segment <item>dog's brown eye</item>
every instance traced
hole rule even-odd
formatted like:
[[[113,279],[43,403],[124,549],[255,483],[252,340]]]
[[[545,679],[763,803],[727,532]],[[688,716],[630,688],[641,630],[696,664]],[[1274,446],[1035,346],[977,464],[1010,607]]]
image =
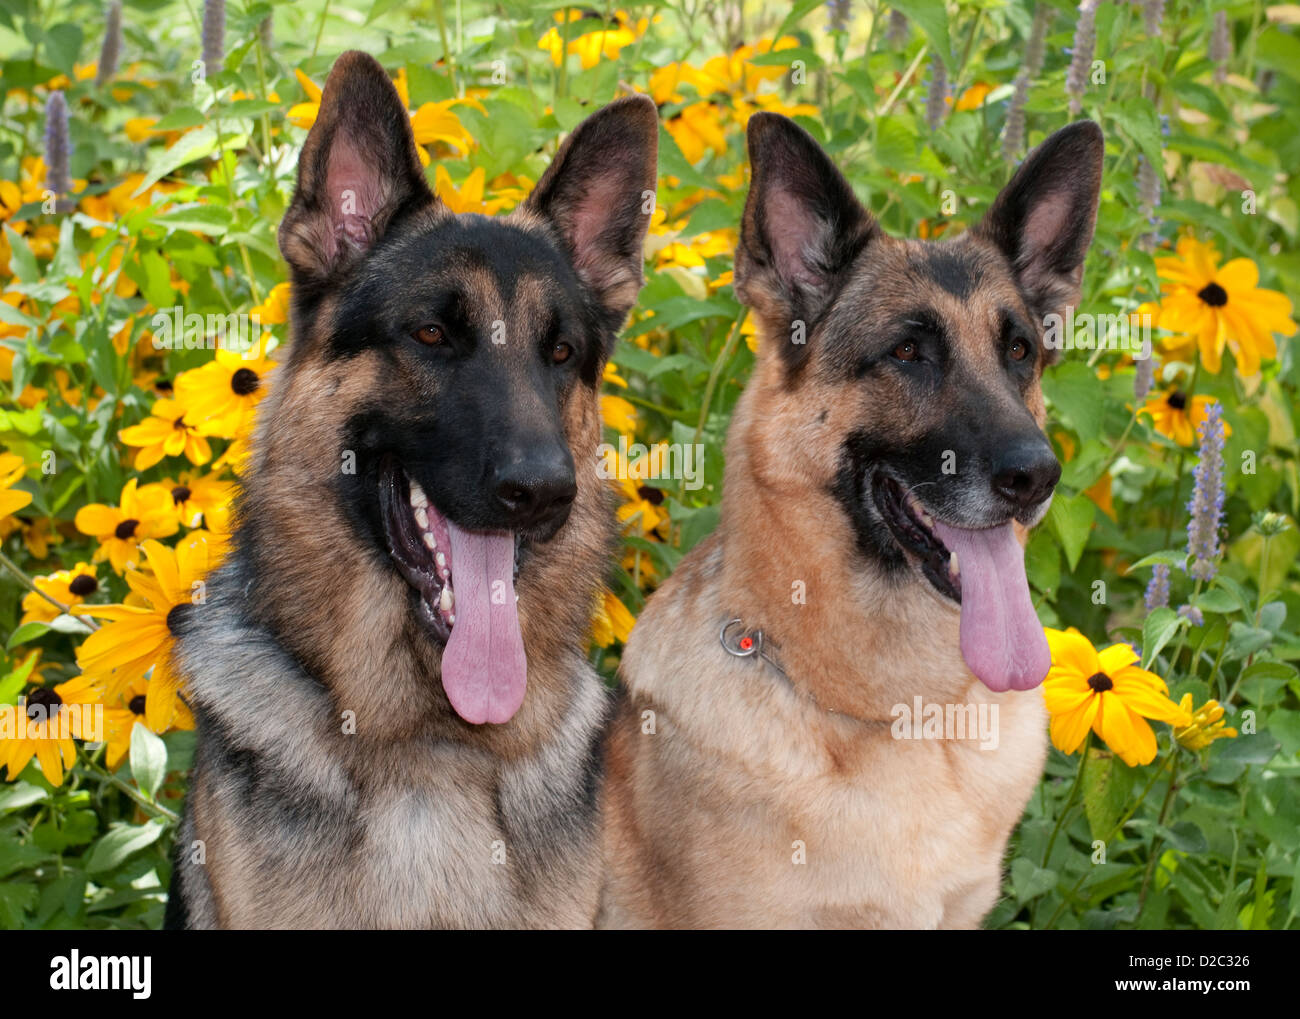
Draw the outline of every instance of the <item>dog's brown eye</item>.
[[[893,356],[900,361],[911,362],[917,360],[917,351],[916,344],[911,342],[904,342],[895,347],[893,351]]]
[[[1025,340],[1016,339],[1010,346],[1008,353],[1011,358],[1016,361],[1022,361],[1029,355],[1029,347]]]
[[[570,344],[562,341],[556,343],[552,349],[551,357],[554,364],[563,364],[573,355],[573,349]]]
[[[438,327],[433,325],[427,325],[415,331],[412,335],[414,339],[423,344],[431,346],[440,344],[444,338],[442,330]]]

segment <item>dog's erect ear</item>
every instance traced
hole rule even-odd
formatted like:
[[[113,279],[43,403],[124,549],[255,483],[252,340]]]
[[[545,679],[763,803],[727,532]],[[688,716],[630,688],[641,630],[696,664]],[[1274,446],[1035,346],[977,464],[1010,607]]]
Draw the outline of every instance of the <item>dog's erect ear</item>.
[[[1100,192],[1104,139],[1097,124],[1082,120],[1052,134],[1027,157],[974,232],[993,242],[1010,260],[1033,313],[1041,317],[1060,313],[1079,299],[1085,255],[1093,237]]]
[[[735,290],[740,299],[757,312],[771,336],[803,323],[798,342],[781,342],[780,349],[795,364],[807,350],[803,338],[835,289],[836,280],[879,230],[872,216],[858,201],[847,181],[809,134],[785,116],[763,112],[751,116],[747,131],[751,178],[735,261]]]
[[[318,114],[300,155],[297,188],[278,233],[280,249],[292,269],[295,283],[325,282],[347,267],[379,238],[398,213],[437,202],[427,184],[416,150],[408,113],[382,66],[366,53],[350,51],[337,58],[324,87]]]
[[[658,122],[656,104],[647,96],[637,95],[620,98],[582,121],[564,141],[552,162],[520,209],[524,215],[537,215],[551,222],[569,253],[579,277],[597,298],[609,329],[617,332],[636,299],[643,281],[643,241],[654,210],[657,174]]]

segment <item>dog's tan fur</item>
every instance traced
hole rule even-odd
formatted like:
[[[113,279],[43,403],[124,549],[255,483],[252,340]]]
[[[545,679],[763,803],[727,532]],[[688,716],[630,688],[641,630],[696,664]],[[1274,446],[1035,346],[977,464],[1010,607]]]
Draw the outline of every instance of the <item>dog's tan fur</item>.
[[[720,527],[686,557],[641,614],[621,664],[627,695],[611,730],[605,793],[607,879],[599,924],[609,927],[781,927],[966,928],[978,926],[999,896],[1004,848],[1040,775],[1046,752],[1046,712],[1040,690],[994,694],[970,674],[959,651],[959,610],[920,578],[899,584],[856,555],[854,528],[832,490],[843,438],[865,424],[905,445],[949,411],[943,406],[918,405],[886,380],[845,380],[815,337],[796,372],[781,356],[790,314],[780,297],[737,270],[738,287],[757,314],[761,336],[757,366],[730,424]],[[822,326],[823,333],[883,319],[920,302],[935,308],[956,334],[953,345],[972,372],[995,372],[989,320],[1000,306],[1025,307],[1011,268],[987,238],[975,232],[938,246],[873,236],[870,257],[855,262]],[[898,740],[890,734],[897,704],[997,704],[997,749],[981,749],[977,740]],[[964,301],[943,289],[927,270],[927,253],[938,250],[978,267],[978,285]],[[765,648],[780,668],[757,657],[734,657],[719,646],[720,627],[734,617],[764,634]],[[1041,427],[1046,414],[1037,374],[1024,393],[1024,405]]]

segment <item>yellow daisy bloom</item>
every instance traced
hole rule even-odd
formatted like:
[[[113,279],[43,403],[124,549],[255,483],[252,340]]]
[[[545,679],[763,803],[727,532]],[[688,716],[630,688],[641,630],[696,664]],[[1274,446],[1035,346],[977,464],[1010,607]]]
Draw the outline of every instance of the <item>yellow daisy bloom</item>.
[[[1064,754],[1073,754],[1082,744],[1090,728],[1129,766],[1148,764],[1157,756],[1157,740],[1146,719],[1153,719],[1181,726],[1189,725],[1191,717],[1168,697],[1168,687],[1157,675],[1138,667],[1139,657],[1127,644],[1116,644],[1099,651],[1075,628],[1064,631],[1045,629],[1053,662],[1043,686],[1050,717],[1050,732],[1053,745]]]
[[[637,420],[637,408],[627,400],[619,396],[608,394],[600,394],[600,407],[602,418],[605,424],[616,431],[621,433],[630,434],[634,431]]]
[[[150,416],[139,424],[122,429],[119,433],[120,441],[129,446],[140,447],[133,466],[139,471],[144,471],[160,462],[165,457],[184,455],[197,466],[207,463],[212,457],[210,445],[194,426],[186,423],[187,408],[177,401],[160,397],[152,406]]]
[[[114,570],[120,574],[130,565],[136,565],[139,555],[138,546],[144,540],[165,537],[175,533],[179,527],[170,491],[158,484],[138,485],[138,480],[132,477],[122,489],[119,508],[95,503],[79,509],[73,521],[80,532],[99,540],[100,546],[94,557],[95,562],[109,560]]]
[[[75,654],[86,679],[102,683],[109,701],[120,697],[125,689],[150,672],[144,713],[150,730],[161,733],[175,723],[179,704],[180,680],[171,667],[173,610],[194,604],[196,587],[211,567],[208,542],[205,537],[194,533],[173,550],[156,541],[145,541],[142,547],[152,575],[134,569],[124,576],[140,604],[82,605],[76,611],[110,621],[85,639]]]
[[[205,518],[216,515],[229,506],[235,496],[235,485],[213,474],[202,476],[194,472],[183,472],[175,482],[162,482],[170,491],[180,523],[187,528],[196,528]]]
[[[26,468],[23,458],[17,454],[5,453],[0,455],[0,518],[6,517],[31,504],[33,497],[31,493],[19,490],[11,490],[13,485],[24,477]]]
[[[71,767],[77,757],[74,739],[87,739],[100,735],[86,728],[93,716],[81,708],[92,706],[98,701],[98,692],[71,681],[52,688],[38,688],[30,691],[20,704],[0,706],[0,762],[6,766],[8,781],[14,781],[35,755],[46,780],[56,787],[62,784],[66,768]]]
[[[1197,442],[1197,429],[1205,419],[1207,406],[1215,401],[1214,397],[1203,395],[1195,396],[1189,401],[1185,393],[1175,388],[1151,396],[1139,412],[1149,416],[1156,431],[1182,446],[1189,447]],[[1231,427],[1224,420],[1223,424],[1225,437],[1231,434]]]
[[[95,566],[79,561],[72,570],[61,570],[46,576],[33,577],[33,583],[38,589],[62,604],[69,607],[82,603],[89,596],[97,591],[99,586]],[[48,600],[35,592],[28,592],[23,599],[21,624],[35,621],[50,622],[59,614],[59,610]]]
[[[258,403],[264,398],[275,363],[264,354],[264,345],[254,357],[246,357],[234,351],[216,350],[214,360],[200,367],[181,373],[174,382],[177,401],[187,408],[186,420],[193,423],[199,434],[224,438],[236,438],[250,426]]]
[[[1154,260],[1162,281],[1162,300],[1158,326],[1169,331],[1186,333],[1196,339],[1204,366],[1217,374],[1225,346],[1233,351],[1241,374],[1247,376],[1257,373],[1261,360],[1275,358],[1277,352],[1273,334],[1294,335],[1297,325],[1291,318],[1293,304],[1284,294],[1258,287],[1259,275],[1257,265],[1248,258],[1235,258],[1220,267],[1214,247],[1184,236],[1177,244],[1176,257],[1161,257]]]
[[[458,190],[444,166],[440,163],[435,169],[435,191],[444,204],[454,213],[474,213],[490,215],[499,210],[505,203],[502,199],[483,200],[486,186],[485,172],[482,167],[475,168],[467,177]]]
[[[1190,724],[1175,729],[1175,737],[1182,746],[1194,751],[1203,750],[1216,740],[1223,738],[1235,738],[1238,734],[1235,728],[1225,727],[1223,707],[1215,700],[1211,699],[1199,708],[1193,710],[1193,700],[1191,692],[1183,696],[1179,706],[1181,710],[1192,718]]]

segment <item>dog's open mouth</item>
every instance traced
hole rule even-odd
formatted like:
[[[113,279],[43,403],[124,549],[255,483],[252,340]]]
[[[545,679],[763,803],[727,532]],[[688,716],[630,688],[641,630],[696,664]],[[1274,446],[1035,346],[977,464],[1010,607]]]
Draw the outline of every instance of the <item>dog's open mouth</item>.
[[[1010,520],[992,527],[966,528],[935,519],[915,496],[909,495],[897,481],[877,469],[868,480],[871,501],[893,537],[917,569],[940,594],[960,604],[960,641],[963,658],[972,672],[992,690],[1029,689],[1042,682],[1051,666],[1050,650],[1032,602],[1024,565],[1024,554]]]
[[[380,470],[380,508],[389,551],[398,572],[418,594],[418,615],[437,641],[445,645],[441,667],[442,683],[452,706],[463,719],[474,724],[507,722],[523,703],[527,669],[514,589],[521,543],[514,533],[469,531],[460,528],[434,506],[421,487],[390,457]]]

